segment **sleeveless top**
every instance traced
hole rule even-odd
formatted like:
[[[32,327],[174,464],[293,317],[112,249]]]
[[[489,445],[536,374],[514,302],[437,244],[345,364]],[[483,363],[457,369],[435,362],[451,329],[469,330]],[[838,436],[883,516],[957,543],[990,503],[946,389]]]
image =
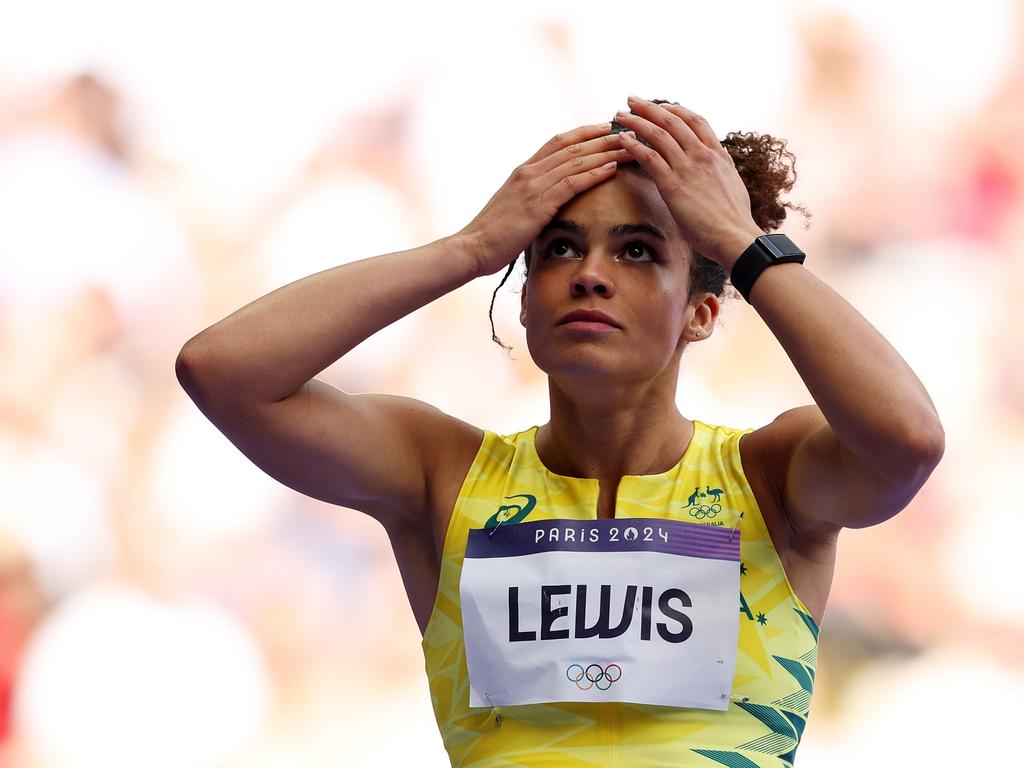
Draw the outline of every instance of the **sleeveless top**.
[[[792,590],[743,470],[738,440],[750,431],[693,421],[693,438],[676,466],[660,475],[622,476],[616,493],[615,518],[658,517],[732,528],[740,531],[740,582],[738,651],[728,710],[719,711],[617,702],[567,702],[471,708],[460,599],[460,580],[469,529],[493,526],[497,510],[535,499],[527,519],[595,520],[599,480],[556,475],[544,466],[535,449],[536,426],[508,436],[487,431],[459,492],[446,532],[437,594],[422,642],[432,704],[439,729],[452,765],[468,768],[499,766],[603,766],[773,768],[791,767],[809,712],[816,664],[819,628],[808,609]]]

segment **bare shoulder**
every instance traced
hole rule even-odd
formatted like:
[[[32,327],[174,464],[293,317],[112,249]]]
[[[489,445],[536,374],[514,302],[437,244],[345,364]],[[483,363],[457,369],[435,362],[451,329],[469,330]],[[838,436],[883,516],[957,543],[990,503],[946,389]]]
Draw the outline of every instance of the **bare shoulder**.
[[[784,499],[784,485],[791,461],[797,449],[805,439],[828,424],[817,404],[798,407],[782,412],[771,422],[753,431],[740,440],[740,447],[745,467],[751,467],[771,507],[782,517],[779,524],[790,541],[797,537],[811,536],[816,539],[823,535],[838,533],[839,526],[822,526],[814,531],[797,527],[786,511]]]
[[[783,499],[783,485],[789,462],[795,449],[808,433],[825,421],[817,406],[803,406],[782,413],[771,422],[743,436],[738,443],[745,473],[763,517],[770,536],[794,591],[809,608],[817,621],[821,623],[833,575],[839,528],[825,527],[813,530],[796,530],[787,515]]]
[[[410,398],[398,398],[393,406],[409,432],[415,435],[427,480],[426,516],[416,516],[429,524],[438,559],[451,514],[466,476],[482,445],[484,438],[483,429],[451,415],[434,406]]]
[[[460,486],[483,442],[484,432],[481,428],[449,414],[434,405],[412,398],[393,395],[374,394],[359,396],[374,400],[377,406],[390,412],[396,425],[412,437],[417,445],[428,484],[428,497],[433,507],[437,501],[443,506],[446,500],[445,489],[456,483]]]
[[[440,496],[439,500],[444,506],[444,489],[454,483],[460,486],[482,444],[484,436],[483,429],[451,415],[432,405],[407,398],[400,398],[408,403],[405,415],[409,429],[417,436],[431,488],[431,498]]]
[[[481,442],[484,434],[482,429],[447,413],[436,406],[410,397],[386,394],[365,394],[355,396],[373,402],[378,407],[389,411],[396,423],[407,429],[426,450],[440,449],[449,452],[469,451],[471,446],[474,455]]]
[[[234,445],[267,474],[300,493],[345,508],[361,511],[379,521],[387,529],[421,534],[425,518],[436,506],[433,498],[447,488],[451,477],[467,470],[484,435],[480,429],[417,399],[387,394],[351,394],[315,377],[284,399],[273,402],[257,402],[225,393],[215,398],[196,394],[194,398],[204,414]]]

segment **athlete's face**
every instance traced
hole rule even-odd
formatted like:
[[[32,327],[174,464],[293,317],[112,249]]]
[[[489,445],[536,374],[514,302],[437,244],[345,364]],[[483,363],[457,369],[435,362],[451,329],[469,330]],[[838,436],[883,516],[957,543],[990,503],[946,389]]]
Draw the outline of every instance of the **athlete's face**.
[[[678,356],[687,342],[695,339],[698,326],[706,339],[719,307],[712,294],[700,294],[687,303],[688,271],[692,254],[652,180],[635,172],[619,169],[614,176],[567,202],[533,244],[528,280],[523,290],[521,321],[525,325],[529,350],[536,364],[550,376],[612,378],[621,382],[649,380],[664,372],[671,363],[678,366]],[[566,314],[577,309],[600,310],[620,327],[569,325],[560,323]]]

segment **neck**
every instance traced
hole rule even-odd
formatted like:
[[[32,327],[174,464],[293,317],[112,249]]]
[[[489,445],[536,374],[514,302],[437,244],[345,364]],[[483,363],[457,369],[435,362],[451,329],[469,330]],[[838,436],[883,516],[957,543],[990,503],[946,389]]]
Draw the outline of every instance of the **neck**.
[[[681,415],[675,403],[676,378],[624,385],[597,390],[591,381],[570,383],[549,378],[551,417],[549,422],[538,429],[536,439],[537,453],[549,471],[565,476],[616,480],[624,475],[660,474],[670,469],[679,461],[693,434],[693,423]]]

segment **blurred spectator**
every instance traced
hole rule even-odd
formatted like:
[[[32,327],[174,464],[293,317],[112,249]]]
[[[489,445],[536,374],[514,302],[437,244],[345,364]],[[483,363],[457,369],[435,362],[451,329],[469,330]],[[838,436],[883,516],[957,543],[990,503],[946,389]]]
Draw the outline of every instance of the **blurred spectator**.
[[[0,532],[0,745],[7,741],[11,730],[11,705],[23,650],[40,619],[48,611],[49,601],[35,579],[30,559],[17,540]]]

